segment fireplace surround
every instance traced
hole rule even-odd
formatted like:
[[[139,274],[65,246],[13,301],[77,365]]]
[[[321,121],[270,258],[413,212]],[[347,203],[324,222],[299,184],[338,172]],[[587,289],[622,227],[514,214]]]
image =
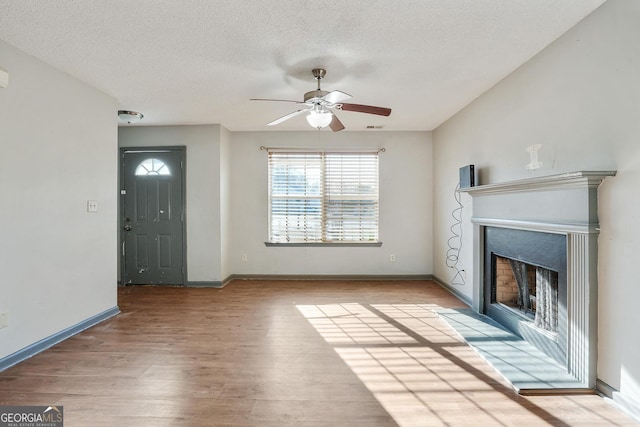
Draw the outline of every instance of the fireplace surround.
[[[594,388],[596,380],[597,336],[597,241],[599,229],[597,210],[597,189],[606,177],[615,175],[615,171],[579,171],[569,173],[473,187],[462,190],[472,196],[474,235],[474,260],[472,306],[475,311],[490,316],[565,366],[568,372],[585,387]],[[557,273],[557,320],[557,332],[546,331],[536,326],[534,320],[517,314],[503,303],[495,300],[496,257],[520,261]]]

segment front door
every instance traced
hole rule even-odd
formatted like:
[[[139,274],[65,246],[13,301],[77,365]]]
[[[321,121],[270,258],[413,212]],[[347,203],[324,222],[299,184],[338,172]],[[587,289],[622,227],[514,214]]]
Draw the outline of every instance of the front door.
[[[184,285],[184,159],[185,151],[184,147],[155,149],[129,148],[121,150],[121,161],[122,181],[121,194],[122,210],[121,227],[123,251],[122,260],[123,283],[127,285],[132,284],[155,284]]]

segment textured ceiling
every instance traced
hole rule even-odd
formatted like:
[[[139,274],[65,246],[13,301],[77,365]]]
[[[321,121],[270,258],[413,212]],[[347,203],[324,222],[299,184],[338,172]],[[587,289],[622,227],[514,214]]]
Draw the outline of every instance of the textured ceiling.
[[[296,104],[249,101],[249,97],[301,100],[305,92],[316,88],[310,69],[320,66],[328,70],[322,89],[344,91],[354,96],[349,102],[393,108],[390,118],[351,112],[339,113],[348,130],[362,130],[368,125],[383,125],[385,130],[432,130],[526,61],[602,4],[605,0],[288,0],[134,0],[0,0],[0,39],[84,81],[117,99],[120,108],[143,112],[143,125],[219,123],[233,131],[274,129],[264,124],[296,109]],[[311,130],[302,115],[277,126],[279,130]]]

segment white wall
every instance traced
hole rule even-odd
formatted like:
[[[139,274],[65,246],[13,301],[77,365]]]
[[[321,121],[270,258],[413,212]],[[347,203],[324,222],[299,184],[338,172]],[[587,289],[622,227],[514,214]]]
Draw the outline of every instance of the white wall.
[[[117,120],[117,104],[114,99],[28,55],[0,41],[0,66],[10,73],[9,87],[0,90],[0,198],[2,205],[0,212],[0,312],[8,312],[9,326],[0,330],[0,359],[32,344],[117,306],[116,284]],[[98,200],[98,213],[87,213],[87,200]]]
[[[194,126],[125,126],[119,128],[118,139],[120,147],[167,146],[186,146],[186,189],[187,257],[187,273],[189,282],[218,282],[223,279],[221,269],[221,217],[220,194],[221,188],[220,151],[221,125],[198,125]]]
[[[244,132],[232,133],[231,153],[232,223],[231,265],[235,274],[309,275],[425,275],[432,273],[432,145],[430,132],[339,132],[307,132]],[[260,146],[325,148],[329,147],[366,148],[384,147],[387,151],[380,154],[379,168],[380,178],[380,239],[384,244],[380,247],[266,247],[264,243],[268,238],[268,185],[267,152],[260,150]],[[390,262],[388,256],[392,253],[396,255],[397,262]],[[247,262],[241,262],[241,253],[247,253]]]
[[[431,133],[426,132],[345,132],[336,135],[329,132],[230,132],[218,125],[128,127],[119,127],[119,143],[120,147],[182,145],[187,146],[187,266],[189,282],[220,282],[235,274],[276,275],[427,275],[432,273],[432,153]],[[380,158],[380,237],[383,242],[382,247],[351,248],[304,248],[296,247],[278,248],[265,246],[268,234],[267,153],[258,149],[262,146],[312,147],[387,148]],[[241,253],[247,253],[247,262],[241,261]],[[396,262],[389,262],[389,256],[396,254]]]
[[[627,402],[640,402],[640,342],[632,327],[640,322],[640,287],[637,268],[637,254],[640,247],[640,198],[637,193],[640,180],[640,45],[640,2],[632,0],[611,0],[526,64],[440,127],[434,133],[435,192],[434,197],[434,274],[445,282],[451,281],[452,271],[445,266],[446,242],[449,236],[450,214],[455,207],[452,192],[458,180],[458,168],[471,162],[481,169],[481,184],[580,170],[618,170],[618,176],[608,179],[600,186],[599,207],[601,230],[599,241],[599,332],[598,377],[621,392],[618,397]],[[472,212],[471,200],[465,195],[463,251],[460,266],[467,271],[467,285],[455,288],[471,297],[471,237],[469,219]],[[529,160],[526,146],[543,144],[540,157],[543,167],[533,173],[524,169]]]
[[[232,240],[231,231],[231,220],[232,216],[231,209],[231,134],[227,129],[221,127],[220,152],[220,188],[221,222],[220,226],[221,230],[221,277],[223,281],[233,274],[231,264],[231,244]]]

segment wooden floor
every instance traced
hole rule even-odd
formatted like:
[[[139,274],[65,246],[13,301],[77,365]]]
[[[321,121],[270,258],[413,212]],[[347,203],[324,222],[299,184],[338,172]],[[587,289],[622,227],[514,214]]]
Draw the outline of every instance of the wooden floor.
[[[0,405],[64,405],[65,426],[462,426],[616,426],[637,424],[597,395],[520,397],[434,314],[433,308],[465,306],[433,282],[235,281],[223,289],[156,287],[128,287],[119,289],[119,303],[122,313],[0,374]]]

